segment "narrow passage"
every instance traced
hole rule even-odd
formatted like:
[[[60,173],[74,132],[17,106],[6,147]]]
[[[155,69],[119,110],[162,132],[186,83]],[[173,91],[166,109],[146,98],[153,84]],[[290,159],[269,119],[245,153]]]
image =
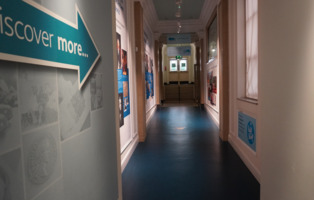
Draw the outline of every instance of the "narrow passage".
[[[198,107],[162,107],[158,109],[147,128],[147,141],[139,144],[122,175],[123,195],[123,200],[234,200],[258,200],[260,195],[260,185],[228,143],[220,141],[218,128],[204,110]]]

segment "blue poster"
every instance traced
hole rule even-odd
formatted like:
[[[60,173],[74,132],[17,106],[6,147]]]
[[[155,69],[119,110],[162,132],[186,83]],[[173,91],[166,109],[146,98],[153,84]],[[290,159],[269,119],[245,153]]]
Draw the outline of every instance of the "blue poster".
[[[256,119],[253,118],[241,112],[238,112],[238,137],[254,151],[256,152]]]
[[[119,99],[119,104],[120,102],[119,108],[120,112],[123,112],[123,118],[127,117],[130,113],[130,109],[129,94],[129,80],[128,69],[125,70],[121,69],[117,69],[118,83],[118,93],[121,97],[121,99]]]
[[[0,59],[17,62],[22,61],[31,64],[78,70],[79,88],[82,87],[100,57],[100,54],[77,6],[76,9],[76,23],[70,23],[58,15],[48,10],[34,1],[11,0],[9,1],[1,1],[0,6]]]
[[[147,72],[145,74],[146,90],[146,99],[150,99],[149,98],[154,96],[154,86],[153,73]]]

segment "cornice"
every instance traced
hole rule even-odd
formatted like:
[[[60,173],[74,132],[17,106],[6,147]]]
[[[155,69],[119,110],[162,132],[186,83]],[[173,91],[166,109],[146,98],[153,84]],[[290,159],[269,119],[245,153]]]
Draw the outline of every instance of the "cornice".
[[[154,26],[158,20],[157,13],[155,9],[155,7],[152,0],[142,0],[140,1],[143,8],[143,12],[144,21],[146,21],[149,26],[151,30],[154,30]]]
[[[220,1],[221,0],[205,0],[204,3],[200,16],[200,19],[202,23],[203,27],[206,27],[211,16],[214,11],[214,10]]]

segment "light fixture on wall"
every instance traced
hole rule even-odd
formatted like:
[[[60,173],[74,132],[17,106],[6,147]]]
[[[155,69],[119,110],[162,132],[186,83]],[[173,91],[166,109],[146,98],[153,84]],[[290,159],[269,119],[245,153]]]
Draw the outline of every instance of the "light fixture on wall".
[[[181,10],[182,0],[177,0],[175,1],[177,8],[175,15],[178,21],[177,22],[177,33],[180,33],[182,25],[181,27],[180,17],[181,19]]]
[[[182,25],[181,27],[181,23],[180,20],[178,20],[177,25],[177,33],[180,33],[181,29]]]

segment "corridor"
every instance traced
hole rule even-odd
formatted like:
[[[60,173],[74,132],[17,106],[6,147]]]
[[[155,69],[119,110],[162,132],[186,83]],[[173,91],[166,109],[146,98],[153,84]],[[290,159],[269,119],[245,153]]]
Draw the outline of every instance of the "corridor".
[[[259,199],[260,188],[259,184],[229,144],[220,141],[219,136],[219,130],[203,108],[196,107],[179,107],[159,107],[155,114],[147,127],[147,141],[139,144],[129,162],[122,175],[123,195],[123,200],[204,200],[227,200],[231,199],[236,200],[252,200]]]

